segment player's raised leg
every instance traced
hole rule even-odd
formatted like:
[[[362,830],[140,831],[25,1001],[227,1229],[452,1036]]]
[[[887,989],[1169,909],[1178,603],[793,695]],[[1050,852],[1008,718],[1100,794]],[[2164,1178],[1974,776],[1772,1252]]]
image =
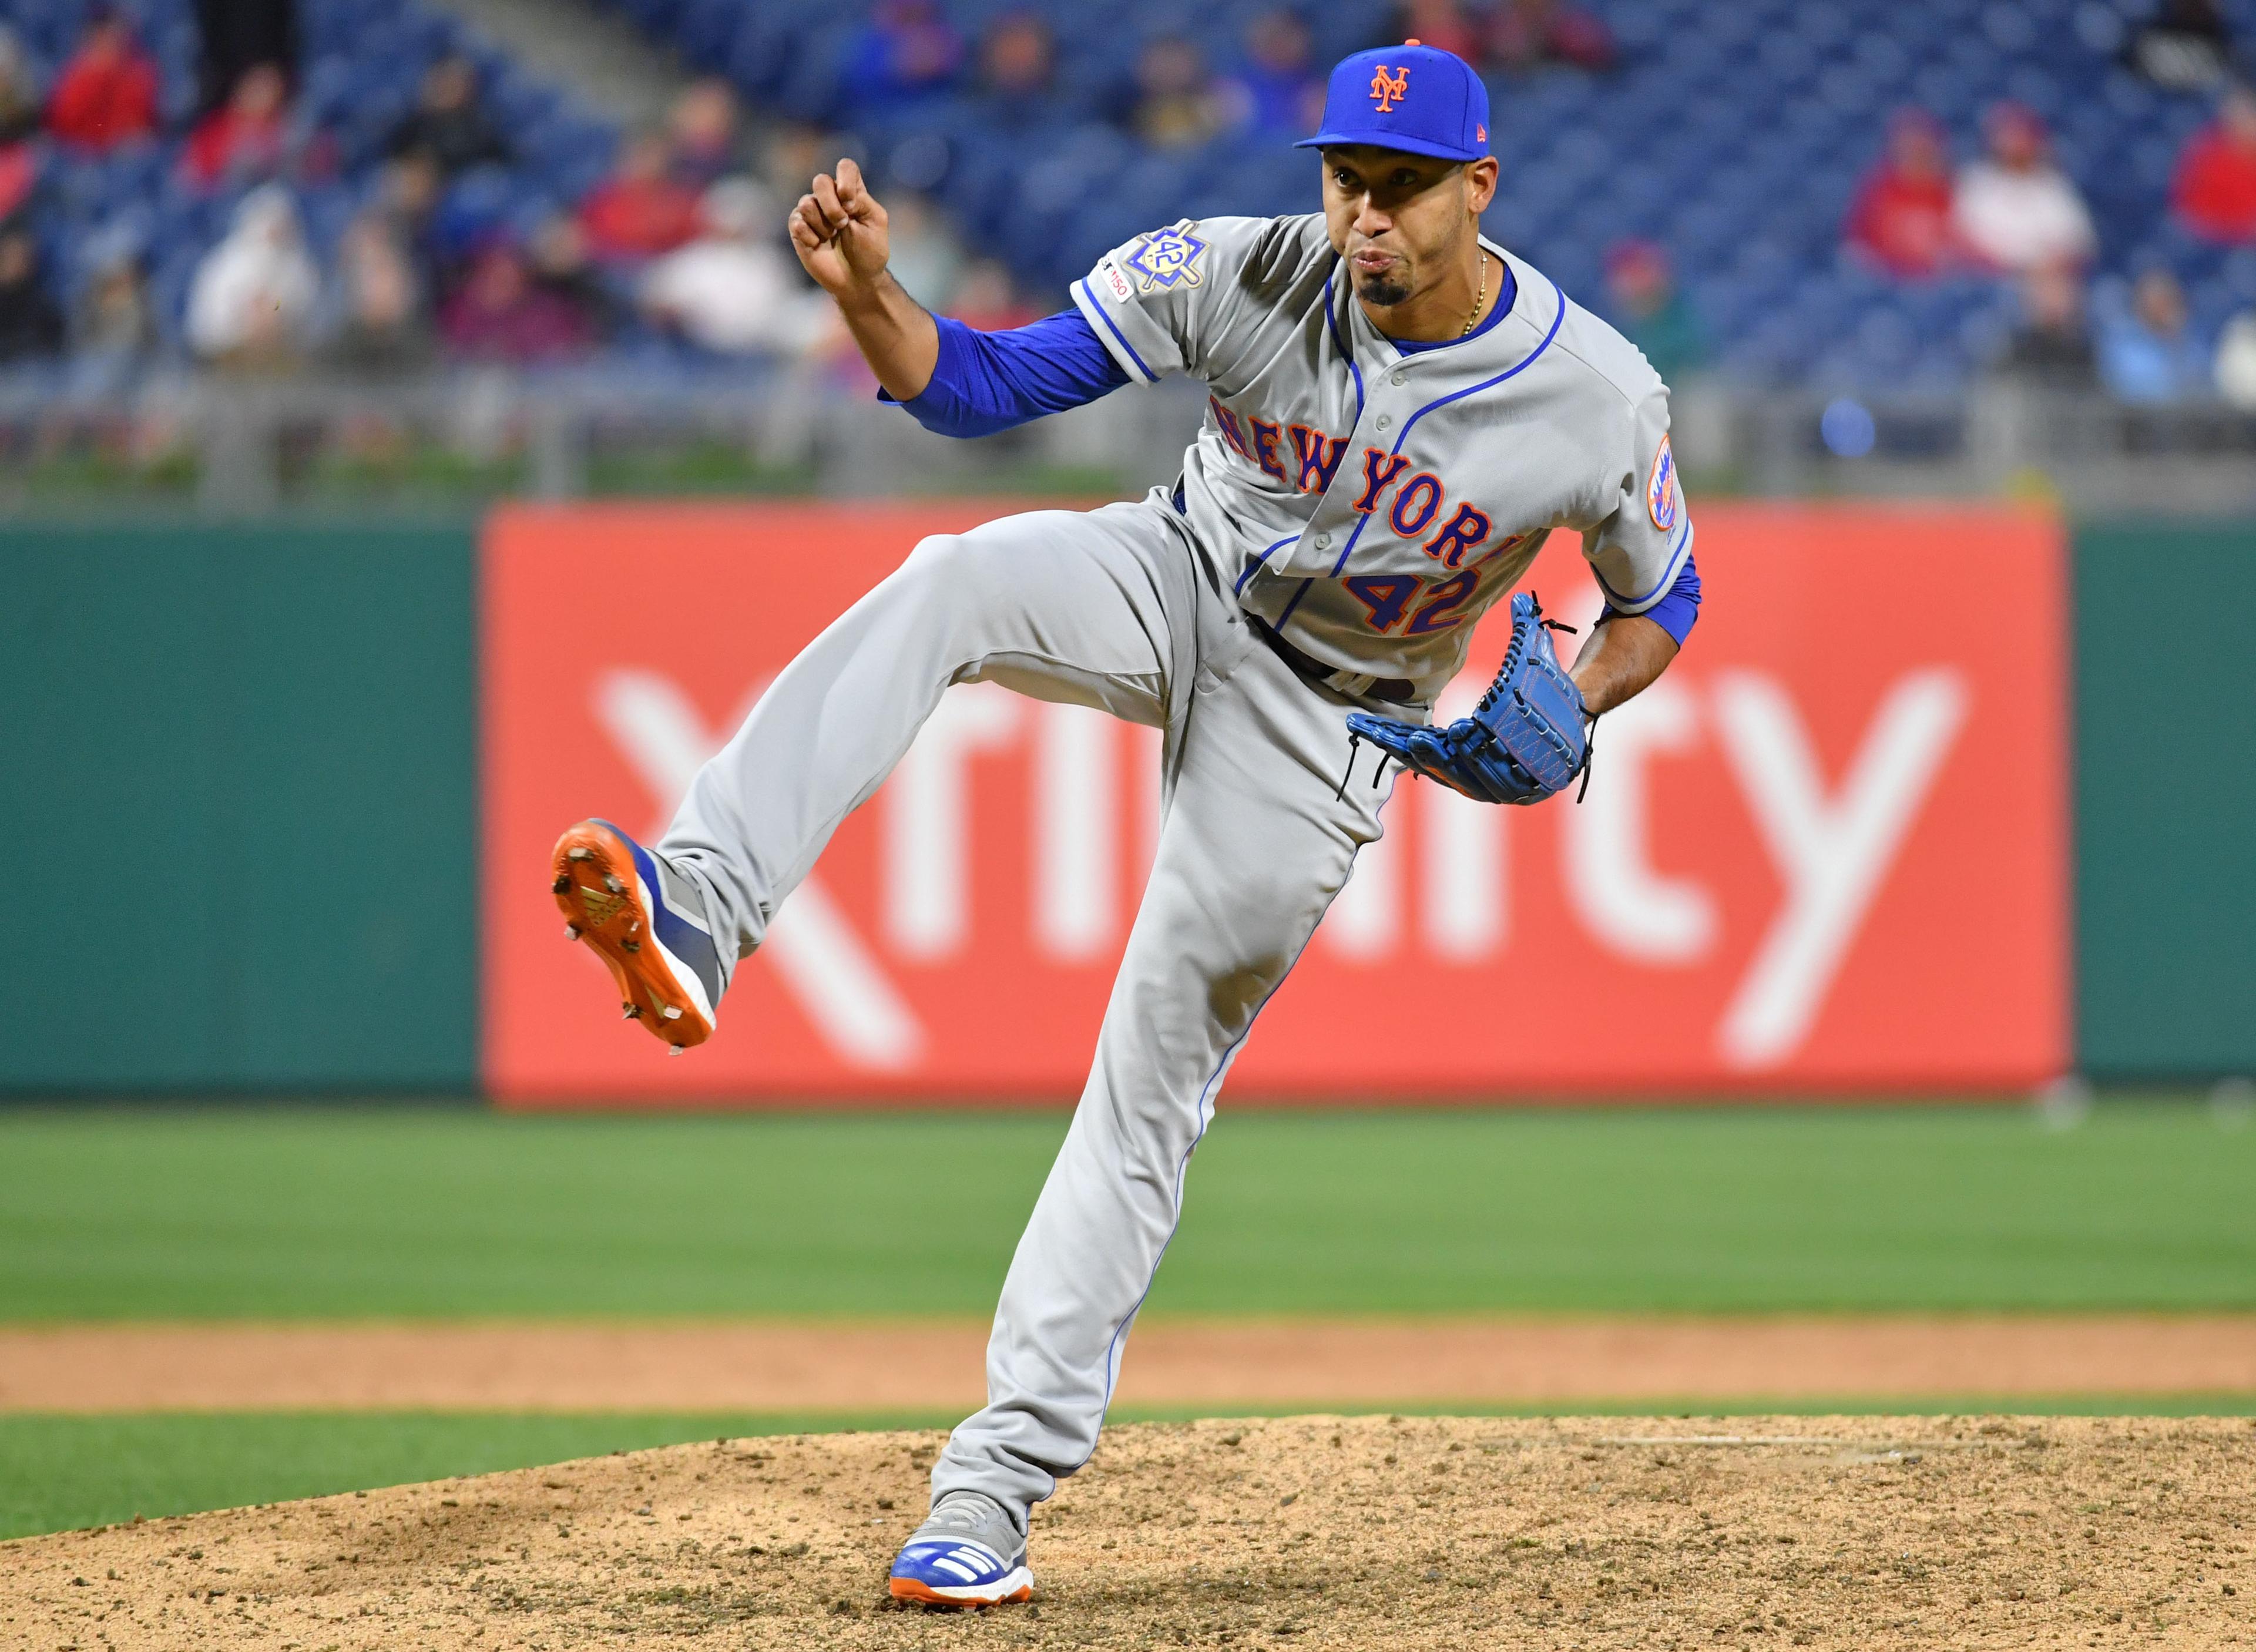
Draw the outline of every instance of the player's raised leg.
[[[1142,501],[1084,512],[1040,511],[922,540],[897,570],[823,632],[775,680],[736,735],[697,774],[664,838],[645,850],[604,822],[584,822],[560,840],[549,877],[575,937],[605,957],[630,1013],[677,1048],[707,1036],[734,962],[758,946],[775,911],[807,872],[841,821],[882,783],[951,683],[990,680],[1041,698],[1088,704],[1160,726],[1188,692],[1200,643],[1202,561],[1164,501]],[[652,930],[663,940],[678,927],[711,938],[715,959],[711,979],[644,942]]]
[[[1267,649],[1251,641],[1218,681],[1204,671],[1182,727],[1181,758],[1153,872],[1127,945],[1081,1104],[1007,1274],[989,1349],[989,1405],[957,1428],[932,1478],[940,1509],[972,1496],[998,1508],[1022,1544],[1028,1508],[1089,1458],[1110,1400],[1129,1331],[1177,1223],[1191,1153],[1213,1115],[1216,1095],[1259,1010],[1286,976],[1348,873],[1356,849],[1376,837],[1387,786],[1339,785],[1350,752],[1344,717],[1354,703],[1306,685]]]

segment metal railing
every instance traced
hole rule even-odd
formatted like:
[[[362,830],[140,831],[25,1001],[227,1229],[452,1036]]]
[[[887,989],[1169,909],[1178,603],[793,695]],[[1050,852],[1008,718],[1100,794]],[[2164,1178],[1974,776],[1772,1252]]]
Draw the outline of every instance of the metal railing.
[[[757,492],[854,496],[982,492],[1127,494],[1172,477],[1202,414],[1203,392],[1182,382],[1118,392],[1098,403],[991,438],[955,442],[928,434],[863,385],[812,369],[658,379],[596,373],[533,376],[472,370],[392,384],[194,375],[152,378],[124,392],[0,382],[0,505],[23,511],[170,507],[232,518],[300,508],[461,507],[491,498]],[[1684,385],[1674,399],[1675,441],[1693,495],[1970,497],[2048,492],[2078,512],[2256,513],[2256,413],[2211,404],[2128,408],[2101,397],[1993,382],[1961,394],[1846,399],[1705,381]]]

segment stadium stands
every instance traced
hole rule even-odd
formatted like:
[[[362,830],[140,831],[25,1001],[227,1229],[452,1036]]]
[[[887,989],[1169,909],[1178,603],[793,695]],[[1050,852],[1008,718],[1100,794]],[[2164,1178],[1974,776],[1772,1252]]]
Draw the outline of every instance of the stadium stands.
[[[617,135],[557,87],[541,83],[450,18],[404,0],[300,0],[304,61],[289,116],[293,163],[286,169],[317,259],[327,269],[342,230],[373,190],[386,138],[412,107],[425,68],[442,53],[462,53],[478,65],[483,97],[519,157],[514,166],[469,173],[456,181],[441,211],[456,221],[528,228],[551,210],[569,207],[608,165]],[[159,66],[162,137],[93,155],[59,144],[45,146],[29,213],[39,233],[48,281],[58,301],[69,308],[98,261],[123,245],[136,252],[149,279],[160,339],[177,349],[188,285],[199,263],[226,230],[246,184],[202,194],[179,179],[185,131],[194,114],[199,39],[189,0],[137,0],[129,8],[143,46]],[[88,7],[48,0],[0,0],[0,19],[21,42],[39,84],[47,84],[74,48]]]
[[[2009,98],[2039,116],[2098,229],[2097,310],[2140,271],[2164,266],[2183,284],[2195,334],[2210,338],[2256,300],[2256,247],[2208,243],[2171,220],[2170,179],[2188,138],[2211,116],[2212,95],[2154,85],[2131,68],[2125,50],[2150,0],[1909,0],[1877,15],[1837,0],[1594,0],[1617,60],[1603,74],[1560,67],[1494,78],[1495,143],[1505,173],[1490,228],[1586,302],[1604,307],[1607,250],[1632,238],[1663,250],[1724,374],[1742,382],[1821,390],[1951,392],[1999,353],[2018,314],[2012,287],[1986,273],[1904,282],[1872,268],[1844,247],[1843,222],[1860,178],[1881,152],[1891,112],[1910,104],[1935,113],[1962,164],[1979,152],[1985,111]],[[1024,10],[1005,0],[891,1],[882,12],[956,42],[908,78],[887,80],[867,5],[812,7],[795,0],[608,0],[693,67],[731,80],[759,117],[824,130],[870,157],[881,182],[930,194],[972,253],[1002,258],[1032,296],[1052,300],[1103,251],[1139,229],[1186,215],[1306,209],[1314,168],[1278,134],[1226,128],[1206,140],[1155,146],[1128,116],[1138,53],[1155,38],[1188,39],[1217,74],[1240,65],[1258,0],[1160,0],[1128,13],[1093,0],[1058,0],[1038,10],[1054,36],[1054,77],[1041,98],[1001,98],[980,87],[978,46],[987,30]],[[610,167],[620,134],[460,25],[410,0],[302,0],[304,55],[290,115],[293,188],[316,261],[328,270],[343,229],[374,191],[387,138],[414,102],[423,70],[442,53],[467,53],[516,160],[454,180],[438,219],[459,245],[498,228],[529,240],[540,222],[575,205]],[[186,294],[200,261],[228,229],[242,189],[201,194],[180,182],[180,153],[195,100],[197,41],[191,0],[135,0],[129,12],[160,71],[162,137],[95,156],[42,143],[30,212],[51,293],[67,313],[121,245],[138,252],[163,347],[178,355]],[[74,50],[88,9],[74,0],[0,0],[0,12],[44,88]],[[1383,0],[1341,0],[1305,13],[1317,63],[1392,34],[1395,10]],[[628,372],[678,365],[679,357],[623,304],[610,320],[610,362]],[[2256,42],[2256,0],[2227,0],[2222,10],[2245,51]]]
[[[2024,103],[2051,128],[2057,160],[2081,187],[2100,232],[2099,276],[2120,279],[2155,264],[2175,270],[2188,290],[2196,329],[2212,335],[2231,313],[2256,302],[2256,251],[2201,243],[2169,222],[2168,180],[2185,139],[2210,116],[2210,97],[2154,87],[2126,67],[2123,51],[2148,0],[1910,0],[1877,13],[1836,0],[1600,0],[1595,9],[1618,42],[1618,67],[1601,75],[1557,68],[1492,81],[1496,145],[1505,177],[1490,229],[1587,302],[1601,302],[1604,250],[1625,237],[1653,240],[1668,251],[1728,372],[1752,381],[1949,390],[1998,350],[2013,319],[2013,295],[1993,278],[1971,274],[1907,285],[1873,273],[1842,251],[1842,224],[1858,177],[1879,154],[1892,110],[1921,105],[1942,119],[1961,162],[1978,153],[1984,113],[2000,98]],[[884,176],[935,191],[975,246],[1003,256],[1033,289],[1054,293],[1135,230],[1183,215],[1307,209],[1313,184],[1310,164],[1277,141],[1227,135],[1188,151],[1153,151],[1106,120],[1139,44],[1166,33],[1190,39],[1217,68],[1232,64],[1257,4],[1165,4],[1121,10],[1089,0],[1040,7],[1056,36],[1059,119],[1033,129],[1006,123],[963,83],[885,109],[855,103],[850,79],[867,23],[864,9],[811,8],[790,0],[614,0],[696,67],[729,75],[756,105],[857,136]],[[1309,10],[1320,60],[1388,37],[1392,7],[1369,0]],[[944,15],[967,43],[1014,7],[1005,0],[952,0]],[[2245,48],[2256,35],[2256,0],[2229,0],[2223,11]]]

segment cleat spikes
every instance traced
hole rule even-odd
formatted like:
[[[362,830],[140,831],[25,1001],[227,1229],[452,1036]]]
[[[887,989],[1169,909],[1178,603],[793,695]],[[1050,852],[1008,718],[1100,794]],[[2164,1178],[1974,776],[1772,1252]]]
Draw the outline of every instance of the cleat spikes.
[[[641,942],[626,939],[619,943],[623,950],[631,954],[639,952],[641,949]]]
[[[565,926],[565,934],[568,940],[575,941],[581,938],[582,931],[576,924],[568,922]]]
[[[623,1020],[640,1020],[641,1012],[638,1006],[631,1002],[623,1005]]]
[[[683,1013],[680,1007],[673,1006],[664,1006],[661,1011],[663,1018],[668,1021],[680,1020]]]
[[[573,848],[568,851],[568,858],[574,861],[584,861],[592,858],[592,851],[583,846]]]
[[[678,1057],[686,1054],[686,1047],[680,1044],[668,1044],[669,1055],[673,1057]]]
[[[552,886],[552,893],[562,895],[568,892],[572,886],[572,879],[567,875],[557,878]]]
[[[604,888],[610,893],[615,894],[623,893],[624,888],[623,881],[615,874],[606,874],[603,880]]]

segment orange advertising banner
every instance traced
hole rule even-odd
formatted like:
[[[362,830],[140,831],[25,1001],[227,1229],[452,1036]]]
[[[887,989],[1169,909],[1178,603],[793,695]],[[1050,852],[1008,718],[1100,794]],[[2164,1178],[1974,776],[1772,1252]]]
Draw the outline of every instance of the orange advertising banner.
[[[1588,1094],[1935,1093],[2026,1089],[2069,1065],[2064,533],[2048,515],[2009,508],[1708,504],[1698,512],[1706,607],[1684,654],[1651,691],[1602,721],[1589,795],[1523,810],[1478,806],[1421,780],[1398,785],[1385,825],[1233,1069],[1231,1098],[1382,1101]],[[873,801],[850,818],[729,991],[715,1040],[680,1061],[615,1013],[602,964],[566,939],[546,887],[546,854],[561,827],[596,813],[654,839],[693,773],[793,654],[930,533],[958,530],[1019,505],[934,503],[509,507],[491,519],[483,545],[483,1066],[490,1094],[525,1106],[1054,1100],[1077,1095],[1157,830],[1158,732],[979,684],[955,688]],[[1556,535],[1528,579],[1553,612],[1585,625],[1598,603],[1573,535]],[[1441,712],[1460,715],[1494,670],[1509,630],[1499,604]]]

